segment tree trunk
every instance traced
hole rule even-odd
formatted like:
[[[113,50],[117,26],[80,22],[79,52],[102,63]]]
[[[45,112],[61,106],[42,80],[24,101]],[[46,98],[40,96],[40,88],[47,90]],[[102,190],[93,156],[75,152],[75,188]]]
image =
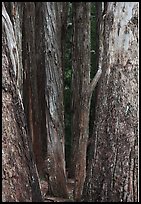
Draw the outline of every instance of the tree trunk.
[[[3,202],[42,202],[41,192],[40,191],[37,173],[36,168],[34,161],[32,152],[31,139],[27,133],[27,129],[23,106],[20,93],[16,85],[17,70],[21,68],[19,68],[19,63],[18,49],[16,43],[13,27],[10,19],[7,13],[3,2],[2,5],[2,69],[3,73],[2,82],[2,95],[3,93],[2,102],[2,127],[3,125],[2,134],[2,185],[3,187],[2,192],[2,196]]]
[[[46,111],[45,92],[45,81],[46,79],[44,57],[45,57],[43,53],[45,52],[44,47],[44,38],[43,23],[42,6],[42,2],[36,2],[35,5],[35,41],[36,59],[36,73],[37,87],[38,105],[38,110],[39,110],[38,114],[39,118],[38,123],[40,130],[41,149],[43,161],[43,164],[46,157],[47,151],[47,139],[46,120],[46,116],[45,109]],[[46,170],[45,169],[40,168],[41,174],[43,175],[46,173],[42,171]]]
[[[73,3],[73,42],[72,65],[73,70],[72,79],[72,101],[73,99],[72,106],[73,115],[72,122],[72,133],[73,143],[72,148],[73,146],[72,153],[72,169],[71,167],[72,174],[75,178],[75,182],[74,199],[76,200],[80,199],[80,196],[83,188],[83,184],[85,177],[85,171],[86,165],[85,165],[87,141],[88,137],[88,129],[89,117],[88,113],[89,105],[89,100],[87,92],[88,91],[88,87],[90,80],[90,3],[85,3]]]
[[[53,2],[42,2],[42,7],[44,31],[44,52],[45,62],[46,80],[45,89],[46,111],[46,117],[47,139],[47,154],[46,163],[49,179],[50,193],[56,196],[68,197],[66,182],[65,157],[64,146],[64,116],[63,93],[63,80],[62,57],[62,40],[61,42],[62,36],[62,21],[61,16],[64,11],[60,7],[62,8],[63,3]]]
[[[24,3],[22,2],[5,2],[5,7],[6,5],[7,11],[8,13],[13,26],[14,33],[16,42],[16,45],[18,50],[19,62],[18,62],[19,64],[17,72],[16,81],[18,89],[19,88],[22,97],[23,95],[23,72],[22,55],[22,31],[23,17],[23,13]]]
[[[89,121],[90,103],[92,92],[100,76],[101,72],[102,71],[98,71],[96,78],[95,77],[90,84],[90,7],[91,3],[82,2],[78,3],[73,3],[73,41],[72,66],[73,70],[72,79],[72,110],[73,114],[72,123],[72,136],[73,140],[72,147],[73,147],[72,154],[72,168],[69,170],[72,172],[71,177],[75,177],[74,199],[78,201],[80,199],[82,192],[85,178],[86,174],[86,156],[87,144],[89,132]]]
[[[102,25],[103,29],[103,33],[100,34],[100,41],[102,42],[101,57],[100,62],[102,65],[103,74],[99,89],[98,97],[97,99],[96,116],[93,135],[93,143],[92,147],[94,151],[93,158],[89,164],[83,195],[83,201],[106,202],[138,202],[138,2],[105,2]]]
[[[33,2],[26,2],[24,3],[23,24],[23,56],[24,78],[24,82],[23,86],[24,90],[23,94],[24,102],[25,109],[28,121],[28,126],[30,134],[32,138],[33,149],[35,157],[37,168],[40,176],[42,175],[43,165],[43,161],[42,142],[41,144],[42,138],[41,139],[40,116],[39,101],[40,99],[38,93],[37,71],[37,65],[36,61],[38,60],[38,50],[36,50],[36,38],[39,38],[40,38],[40,27],[37,29],[39,29],[38,33],[38,37],[37,36],[36,23],[36,17],[35,19],[36,12],[35,3]],[[40,69],[40,73],[42,73],[42,69]]]

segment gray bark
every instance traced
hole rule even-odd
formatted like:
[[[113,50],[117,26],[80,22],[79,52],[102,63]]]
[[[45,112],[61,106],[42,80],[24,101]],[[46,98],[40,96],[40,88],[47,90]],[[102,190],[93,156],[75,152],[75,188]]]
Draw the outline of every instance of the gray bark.
[[[22,55],[22,32],[23,18],[23,14],[24,2],[5,2],[5,5],[7,9],[8,14],[12,23],[13,28],[16,42],[16,44],[18,51],[19,65],[17,71],[16,80],[17,86],[19,89],[22,97],[23,95],[23,72]]]
[[[89,162],[89,166],[85,183],[85,187],[83,193],[83,200],[98,202],[138,202],[138,121],[138,56],[138,2],[106,2],[105,7],[102,24],[102,30],[100,34],[101,52],[99,62],[102,66],[103,72],[98,94],[93,136],[93,159]]]

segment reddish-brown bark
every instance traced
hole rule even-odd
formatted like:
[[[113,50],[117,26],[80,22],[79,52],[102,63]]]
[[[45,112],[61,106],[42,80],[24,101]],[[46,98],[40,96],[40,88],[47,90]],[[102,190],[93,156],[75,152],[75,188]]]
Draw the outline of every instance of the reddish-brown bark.
[[[2,74],[3,72],[2,81],[2,198],[3,202],[41,202],[42,200],[37,173],[32,150],[31,141],[30,135],[28,134],[26,122],[21,96],[17,87],[16,80],[16,66],[19,66],[18,61],[18,50],[16,46],[16,43],[12,24],[8,15],[5,8],[4,3],[2,5]]]
[[[63,63],[62,59],[64,47],[62,40],[62,34],[65,35],[62,31],[63,26],[66,26],[62,20],[62,16],[64,11],[63,3],[53,2],[43,2],[42,5],[43,20],[44,42],[44,55],[45,77],[46,75],[45,84],[45,89],[46,111],[45,109],[46,117],[47,139],[47,151],[45,163],[47,170],[49,178],[50,193],[56,196],[68,197],[67,186],[65,163],[64,138],[64,116],[63,93]]]
[[[90,83],[90,7],[91,3],[83,2],[78,3],[73,3],[73,32],[72,67],[73,71],[72,78],[72,113],[73,111],[72,120],[72,161],[72,167],[70,168],[69,177],[75,177],[74,199],[78,201],[81,197],[86,174],[86,155],[87,145],[89,133],[89,122],[90,104],[92,93],[100,77],[101,73],[101,69],[100,68],[94,78]]]

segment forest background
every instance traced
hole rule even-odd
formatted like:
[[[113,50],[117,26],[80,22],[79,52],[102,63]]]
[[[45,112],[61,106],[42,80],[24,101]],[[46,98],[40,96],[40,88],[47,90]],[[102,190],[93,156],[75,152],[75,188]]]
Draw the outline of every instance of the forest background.
[[[136,202],[138,198],[138,75],[138,2],[20,2],[2,2],[2,123],[2,167],[3,187],[2,191],[3,201],[33,201],[49,201],[49,196],[56,198],[68,199],[70,201],[89,201],[100,202],[104,201],[121,202]]]

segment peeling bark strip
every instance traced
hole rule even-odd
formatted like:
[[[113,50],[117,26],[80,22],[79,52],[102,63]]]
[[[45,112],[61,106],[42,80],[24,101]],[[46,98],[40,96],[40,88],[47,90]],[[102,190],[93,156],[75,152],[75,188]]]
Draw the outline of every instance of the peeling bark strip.
[[[19,58],[16,42],[15,36],[13,28],[12,23],[7,12],[5,8],[4,3],[2,3],[2,15],[5,28],[6,31],[4,31],[8,34],[5,37],[7,38],[9,49],[10,57],[11,59],[14,72],[14,73],[16,77],[17,78],[19,66]]]
[[[2,71],[3,75],[2,80],[2,116],[2,174],[2,202],[42,202],[42,199],[37,175],[36,168],[33,158],[33,154],[31,144],[31,140],[27,132],[26,120],[25,117],[22,102],[16,84],[16,78],[14,70],[15,63],[20,59],[17,60],[18,54],[15,56],[11,54],[12,52],[13,45],[16,46],[16,42],[13,33],[13,29],[12,24],[8,15],[6,11],[3,2],[2,8],[5,14],[2,19]]]
[[[97,84],[101,76],[102,72],[102,71],[101,67],[100,67],[97,72],[95,76],[91,82],[88,90],[90,94],[91,95]]]
[[[138,115],[138,64],[139,57],[138,52],[138,13],[138,2],[108,2],[107,9],[102,23],[103,31],[102,35],[100,35],[103,49],[102,50],[100,62],[102,65],[103,73],[99,90],[97,102],[95,122],[93,130],[94,150],[93,160],[89,162],[89,170],[85,184],[85,190],[83,194],[84,201],[105,202],[138,202],[138,124],[139,120]],[[137,19],[134,21],[131,19]]]
[[[72,167],[71,169],[72,173],[71,177],[75,176],[75,180],[74,199],[78,201],[81,197],[83,189],[84,182],[86,174],[86,157],[87,143],[89,132],[89,120],[90,104],[92,93],[101,75],[101,69],[99,69],[94,79],[90,83],[90,7],[91,3],[82,2],[78,3],[73,3],[73,44],[72,51],[73,49],[72,58],[72,67],[73,71],[72,80],[72,93],[73,91],[72,100],[72,109],[73,113],[72,124],[72,134],[73,140],[72,149],[73,147],[72,154]]]
[[[18,88],[19,88],[21,95],[23,94],[23,73],[22,56],[22,32],[23,16],[23,12],[24,2],[5,2],[5,5],[11,21],[12,23],[13,28],[14,32],[15,40],[18,52],[19,64],[19,66],[17,68],[16,80]]]

